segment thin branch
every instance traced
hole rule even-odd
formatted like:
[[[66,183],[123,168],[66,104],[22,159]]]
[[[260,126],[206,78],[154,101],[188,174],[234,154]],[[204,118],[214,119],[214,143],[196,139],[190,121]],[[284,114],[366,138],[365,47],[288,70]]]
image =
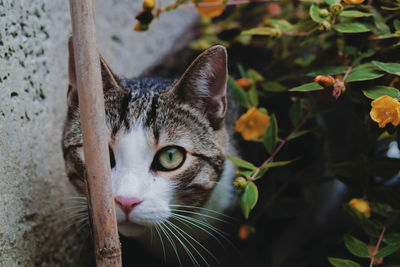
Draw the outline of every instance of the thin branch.
[[[156,14],[158,14],[165,11],[168,11],[176,9],[185,9],[199,7],[211,7],[223,5],[227,6],[234,5],[244,4],[255,3],[260,3],[277,2],[277,0],[235,0],[224,3],[222,2],[202,2],[195,4],[194,3],[184,4],[173,3],[165,7],[161,7],[157,9]]]
[[[384,226],[380,235],[377,243],[375,247],[373,252],[372,253],[369,267],[372,267],[374,263],[375,255],[378,253],[380,245],[383,239],[384,234],[386,229],[386,226]]]
[[[87,187],[87,200],[92,230],[97,267],[109,266],[117,267],[122,266],[121,255],[121,248],[117,228],[111,179],[111,170],[109,162],[108,142],[102,81],[97,39],[93,0],[70,0],[70,6],[73,38],[69,43],[70,51],[73,51],[74,60],[72,60],[77,83],[81,124],[84,148],[85,168],[85,179]]]
[[[273,159],[276,155],[282,148],[290,138],[292,136],[296,133],[298,132],[298,131],[304,124],[307,120],[308,116],[311,114],[312,108],[308,111],[308,112],[303,118],[302,120],[290,134],[283,140],[280,143],[273,152],[260,166],[256,168],[254,173],[250,178],[249,176],[248,180],[253,181],[261,169],[267,164],[273,160]]]

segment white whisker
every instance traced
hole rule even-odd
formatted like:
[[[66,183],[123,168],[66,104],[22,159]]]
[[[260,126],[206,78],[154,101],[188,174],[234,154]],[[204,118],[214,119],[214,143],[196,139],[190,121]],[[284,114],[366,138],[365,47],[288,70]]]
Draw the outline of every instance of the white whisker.
[[[202,207],[191,206],[183,205],[171,204],[168,206],[173,207],[177,207],[193,209],[202,210],[214,213],[222,216],[228,218],[232,219],[234,218],[223,213],[210,209]]]
[[[166,256],[164,244],[162,237],[158,228],[159,227],[158,223],[156,226],[155,224],[155,228],[160,239],[162,246],[163,253],[164,257],[164,265],[166,265]]]
[[[169,229],[170,231],[175,237],[181,245],[186,252],[192,262],[195,266],[200,266],[200,265],[194,256],[191,252],[190,250],[176,234],[170,229]],[[193,247],[191,243],[186,240],[186,238],[179,233],[178,234],[188,242],[189,245]]]
[[[169,231],[169,228],[163,223],[161,223],[161,226],[162,226],[161,229],[164,233],[167,238],[172,246],[173,249],[176,255],[180,265],[181,267],[182,265],[177,249],[175,244],[172,238],[167,231],[168,229]],[[163,227],[165,228],[164,230]],[[165,230],[166,228],[167,230]]]
[[[204,228],[184,218],[180,217],[178,217],[173,215],[171,216],[180,222],[183,223],[188,223],[199,229],[203,231],[215,239],[221,247],[224,247],[222,243],[220,241],[215,235]]]
[[[210,251],[194,238],[189,234],[184,231],[175,225],[171,222],[166,221],[166,223],[168,223],[177,231],[181,232],[187,236],[191,239],[197,244],[211,256],[218,264],[218,265],[222,266],[220,262],[218,260]]]
[[[173,211],[192,214],[199,216],[202,216],[215,220],[225,223],[230,223],[222,219],[209,215],[196,212],[189,211],[178,209],[171,209],[171,211]]]

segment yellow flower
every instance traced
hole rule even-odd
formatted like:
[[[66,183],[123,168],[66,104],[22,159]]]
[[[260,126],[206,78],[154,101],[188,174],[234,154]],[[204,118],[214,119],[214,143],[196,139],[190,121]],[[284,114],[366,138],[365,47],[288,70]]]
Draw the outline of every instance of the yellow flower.
[[[369,205],[368,201],[366,201],[362,199],[353,198],[348,204],[352,206],[360,212],[363,213],[368,219],[371,215],[371,209]]]
[[[366,0],[343,0],[345,3],[350,4],[359,4],[365,1]]]
[[[247,141],[258,138],[262,137],[270,123],[270,117],[267,115],[260,112],[256,107],[251,107],[246,113],[242,115],[236,123],[235,128],[237,132],[241,133],[242,137]]]
[[[370,112],[370,116],[373,121],[377,122],[380,128],[386,127],[386,124],[390,123],[394,126],[397,126],[400,122],[400,103],[395,99],[389,96],[382,96],[371,102],[372,108]]]
[[[203,0],[199,2],[198,2],[196,6],[197,9],[200,15],[203,16],[211,18],[221,15],[225,8],[225,5],[223,4],[223,0]]]

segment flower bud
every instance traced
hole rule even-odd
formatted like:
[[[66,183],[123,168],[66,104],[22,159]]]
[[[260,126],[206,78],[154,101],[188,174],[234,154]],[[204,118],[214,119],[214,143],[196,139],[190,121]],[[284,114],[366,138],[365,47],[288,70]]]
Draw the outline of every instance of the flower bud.
[[[278,4],[274,3],[270,3],[272,4],[267,5],[266,10],[267,8],[267,12],[271,15],[280,15],[282,13],[282,9],[281,8]]]
[[[331,28],[331,24],[327,21],[322,21],[324,22],[320,23],[318,29],[321,31],[329,31]]]
[[[335,81],[335,80],[332,76],[328,75],[319,75],[315,77],[314,81],[324,87],[330,87],[334,85]]]
[[[247,180],[245,178],[241,177],[237,177],[234,181],[233,183],[236,188],[244,188],[247,184]]]
[[[369,253],[371,258],[374,257],[373,260],[373,266],[375,266],[379,265],[383,263],[383,258],[381,257],[379,258],[375,258],[374,251],[375,251],[375,247],[376,246],[368,245]]]
[[[366,0],[342,0],[347,4],[359,4],[365,1]]]
[[[244,224],[240,226],[238,233],[238,238],[241,240],[246,240],[253,231],[252,227],[248,225]]]
[[[271,31],[270,36],[274,38],[278,38],[281,37],[282,33],[280,29],[278,28],[273,28],[275,29],[271,29]]]
[[[334,3],[336,4],[332,4],[330,7],[330,10],[333,15],[339,15],[342,11],[343,10],[343,6],[339,3]]]
[[[155,2],[154,0],[144,0],[143,3],[143,9],[150,9],[150,10],[154,8],[156,3]]]
[[[329,11],[326,9],[320,9],[319,11],[319,15],[322,17],[328,17],[329,15]]]
[[[252,81],[250,79],[246,78],[243,78],[239,79],[235,81],[236,85],[237,85],[242,88],[246,90],[250,88],[252,85]]]

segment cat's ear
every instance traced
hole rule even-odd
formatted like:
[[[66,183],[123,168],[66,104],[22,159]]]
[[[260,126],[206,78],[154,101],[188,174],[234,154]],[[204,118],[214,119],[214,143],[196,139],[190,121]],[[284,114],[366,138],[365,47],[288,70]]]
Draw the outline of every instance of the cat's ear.
[[[68,49],[69,53],[68,66],[69,82],[69,86],[67,96],[68,102],[68,106],[77,106],[78,104],[77,82],[76,77],[75,65],[74,50],[73,45],[72,36],[70,36],[68,42]],[[102,75],[103,87],[104,92],[111,89],[123,90],[120,84],[120,79],[115,75],[113,73],[102,57],[100,55],[101,75]]]
[[[173,88],[173,90],[177,98],[201,110],[206,115],[214,129],[218,129],[220,128],[227,109],[226,92],[227,74],[227,53],[225,47],[217,45],[206,50],[196,58]]]

